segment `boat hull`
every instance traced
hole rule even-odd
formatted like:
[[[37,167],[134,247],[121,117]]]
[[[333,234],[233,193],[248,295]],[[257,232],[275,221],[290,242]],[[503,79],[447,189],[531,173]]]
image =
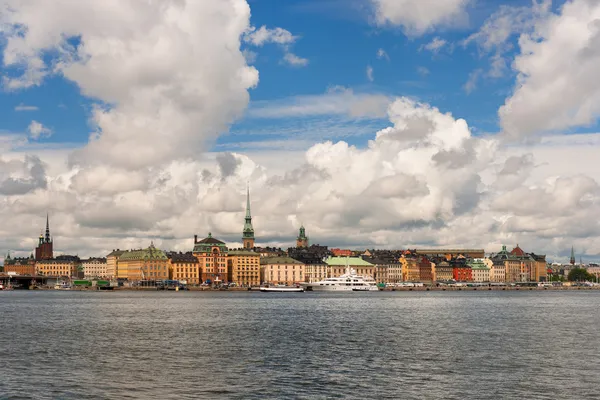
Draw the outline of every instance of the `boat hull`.
[[[304,292],[305,290],[304,288],[300,287],[299,288],[295,287],[260,287],[259,291],[264,292]]]

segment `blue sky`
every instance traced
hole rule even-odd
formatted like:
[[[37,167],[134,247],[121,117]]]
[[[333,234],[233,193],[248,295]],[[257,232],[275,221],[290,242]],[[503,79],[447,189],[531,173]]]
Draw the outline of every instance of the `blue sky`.
[[[226,149],[245,150],[239,143],[284,140],[289,137],[301,137],[309,131],[315,136],[335,140],[353,131],[355,136],[347,141],[361,147],[378,130],[389,125],[387,118],[350,118],[346,116],[313,115],[284,118],[257,118],[252,116],[253,108],[305,96],[318,96],[337,86],[350,89],[355,93],[413,97],[468,121],[475,135],[499,131],[497,111],[514,87],[515,75],[509,67],[501,78],[480,77],[475,88],[467,94],[465,85],[473,71],[489,69],[489,57],[480,53],[474,42],[464,46],[460,42],[477,30],[492,13],[498,10],[498,1],[480,0],[469,5],[469,22],[458,27],[441,29],[419,36],[407,36],[398,28],[387,29],[373,25],[369,2],[354,0],[255,0],[249,2],[252,14],[251,21],[253,26],[282,27],[298,38],[290,47],[294,53],[309,60],[307,66],[295,67],[280,62],[283,52],[280,45],[269,43],[257,48],[245,44],[246,49],[257,52],[253,65],[260,71],[260,83],[250,91],[251,102],[246,116],[233,125],[230,133],[220,137],[214,147],[216,151]],[[33,118],[53,130],[53,135],[40,141],[51,143],[86,143],[91,128],[88,122],[92,103],[89,99],[81,95],[77,86],[59,76],[44,79],[42,85],[18,91],[4,91],[0,93],[0,129],[5,132],[24,132]],[[424,47],[437,37],[448,43],[437,52],[428,51]],[[513,48],[505,53],[510,60],[518,50],[516,34],[509,40]],[[509,0],[502,4],[515,7],[531,5],[530,0]],[[39,108],[32,111],[14,111],[20,104]],[[373,70],[373,82],[368,79],[366,69],[370,66]],[[1,68],[2,75],[14,73],[13,69]],[[561,4],[555,1],[552,8],[557,10]],[[596,125],[578,131],[595,130]],[[381,48],[386,55],[377,55]]]

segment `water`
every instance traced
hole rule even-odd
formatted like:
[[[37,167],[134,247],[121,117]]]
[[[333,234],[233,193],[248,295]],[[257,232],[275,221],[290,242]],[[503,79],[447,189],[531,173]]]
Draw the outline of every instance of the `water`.
[[[85,399],[308,398],[496,399],[503,398],[542,399],[600,399],[600,366],[597,334],[600,327],[600,291],[389,292],[334,294],[312,293],[278,294],[274,293],[222,292],[107,292],[16,291],[0,293],[0,398]]]

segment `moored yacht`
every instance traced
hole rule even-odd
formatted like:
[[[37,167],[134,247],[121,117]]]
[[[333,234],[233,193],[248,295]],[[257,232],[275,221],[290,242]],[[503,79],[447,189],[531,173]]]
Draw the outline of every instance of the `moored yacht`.
[[[301,285],[308,291],[378,291],[379,289],[374,279],[356,274],[356,270],[350,269],[347,265],[346,273],[338,277],[327,278],[317,282],[309,283],[302,283]]]

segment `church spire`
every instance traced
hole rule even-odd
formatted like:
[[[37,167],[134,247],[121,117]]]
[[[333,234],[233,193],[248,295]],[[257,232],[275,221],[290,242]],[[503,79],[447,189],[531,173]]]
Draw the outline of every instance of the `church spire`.
[[[51,241],[49,225],[49,216],[47,212],[47,218],[45,234],[45,241],[46,243],[50,243]]]
[[[242,238],[243,242],[243,248],[248,249],[254,248],[254,243],[255,239],[254,234],[254,230],[252,224],[252,219],[251,214],[250,205],[249,184],[247,190],[247,200],[245,221],[244,225]]]
[[[575,258],[574,249],[572,245],[570,260],[570,264],[573,265],[574,265],[576,261]]]

